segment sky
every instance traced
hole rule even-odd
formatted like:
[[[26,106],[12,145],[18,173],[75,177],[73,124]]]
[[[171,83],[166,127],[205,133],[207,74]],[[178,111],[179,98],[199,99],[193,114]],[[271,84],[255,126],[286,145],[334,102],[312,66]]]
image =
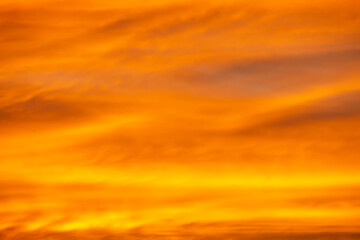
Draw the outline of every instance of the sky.
[[[124,1],[108,0],[0,0],[0,240],[164,240],[351,240],[360,239],[360,3],[356,0],[209,0],[205,1],[175,0]]]

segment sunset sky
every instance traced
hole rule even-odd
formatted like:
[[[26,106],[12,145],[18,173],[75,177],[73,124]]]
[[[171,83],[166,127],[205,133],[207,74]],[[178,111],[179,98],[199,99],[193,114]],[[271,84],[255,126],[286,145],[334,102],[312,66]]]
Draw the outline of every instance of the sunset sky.
[[[0,240],[259,240],[360,240],[360,0],[209,0],[203,1],[173,0],[0,0]]]

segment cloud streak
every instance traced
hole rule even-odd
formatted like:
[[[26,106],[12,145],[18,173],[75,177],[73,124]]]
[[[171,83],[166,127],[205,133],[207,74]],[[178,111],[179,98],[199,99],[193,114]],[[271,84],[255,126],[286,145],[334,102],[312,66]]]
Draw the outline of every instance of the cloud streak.
[[[359,36],[360,16],[355,1],[324,0],[306,1],[228,1],[212,0],[204,2],[154,0],[145,2],[61,0],[57,1],[40,0],[36,1],[4,0],[0,5],[0,239],[194,239],[243,239],[247,240],[274,239],[294,240],[359,239],[358,223],[360,218],[359,189],[360,184],[359,169],[360,67]]]

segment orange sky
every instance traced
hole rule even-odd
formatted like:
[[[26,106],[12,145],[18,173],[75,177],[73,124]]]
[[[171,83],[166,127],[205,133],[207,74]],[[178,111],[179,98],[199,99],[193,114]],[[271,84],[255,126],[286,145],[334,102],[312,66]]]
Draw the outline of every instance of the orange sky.
[[[62,240],[137,239],[204,240],[298,240],[351,240],[360,238],[360,3],[355,0],[258,0],[209,0],[205,1],[175,0],[126,1],[110,0],[1,0],[0,6],[0,240],[26,240],[41,239]]]

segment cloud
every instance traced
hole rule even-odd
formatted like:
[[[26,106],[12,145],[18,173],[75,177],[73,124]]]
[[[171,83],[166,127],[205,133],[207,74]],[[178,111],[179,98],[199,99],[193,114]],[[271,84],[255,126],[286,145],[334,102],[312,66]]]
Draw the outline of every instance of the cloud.
[[[360,63],[360,52],[357,50],[349,50],[345,51],[321,53],[307,55],[293,56],[265,59],[254,60],[249,62],[232,62],[222,65],[198,66],[187,69],[183,69],[178,79],[186,82],[188,85],[210,90],[209,92],[215,94],[218,92],[226,94],[254,97],[283,95],[324,85],[336,83],[339,79],[354,75],[354,70]]]
[[[345,131],[346,126],[344,126],[342,121],[350,121],[353,126],[357,126],[356,121],[352,122],[351,120],[355,120],[359,118],[360,114],[359,103],[359,90],[341,93],[318,99],[287,108],[281,109],[275,112],[269,113],[269,120],[266,120],[260,124],[249,127],[246,131],[252,132],[253,131],[257,132],[266,131],[278,131],[283,128],[286,129],[304,126],[323,124],[323,126],[331,125],[336,126],[334,124],[338,123],[337,126]],[[347,133],[352,135],[357,133]]]
[[[190,232],[176,233],[171,231],[167,232],[151,233],[145,233],[140,230],[135,230],[123,233],[110,232],[103,230],[97,230],[97,229],[85,231],[71,231],[67,232],[45,231],[29,231],[31,232],[21,231],[17,232],[17,229],[6,229],[1,232],[2,239],[15,239],[13,240],[22,239],[26,240],[37,239],[48,239],[50,238],[55,240],[72,239],[76,240],[85,239],[93,240],[104,239],[123,239],[127,240],[148,239],[154,239],[154,240],[167,238],[186,239],[200,240],[205,239],[211,239],[215,240],[222,239],[233,239],[238,240],[242,239],[247,240],[275,240],[273,239],[283,240],[287,239],[294,240],[298,239],[315,240],[338,240],[342,239],[349,240],[353,240],[360,239],[360,235],[358,233],[348,232],[334,232],[312,233],[291,233],[286,232],[282,233],[248,234],[234,232],[230,231],[229,233],[214,233],[216,234],[209,233],[195,234]]]
[[[0,208],[0,239],[251,239],[359,239],[355,225],[359,217],[358,187],[360,180],[358,172],[359,106],[359,74],[360,52],[358,47],[360,19],[356,4],[351,1],[328,0],[302,1],[226,1],[212,0],[203,2],[154,0],[150,1],[46,1],[5,0],[0,5],[0,195],[2,201]]]
[[[359,107],[360,103],[359,99],[360,95],[360,91],[358,91],[342,94],[317,101],[313,103],[303,105],[297,109],[293,109],[294,111],[294,115],[286,117],[274,124],[280,126],[307,124],[313,122],[328,122],[335,121],[338,119],[347,119],[351,118],[355,119],[360,116],[360,109]]]

